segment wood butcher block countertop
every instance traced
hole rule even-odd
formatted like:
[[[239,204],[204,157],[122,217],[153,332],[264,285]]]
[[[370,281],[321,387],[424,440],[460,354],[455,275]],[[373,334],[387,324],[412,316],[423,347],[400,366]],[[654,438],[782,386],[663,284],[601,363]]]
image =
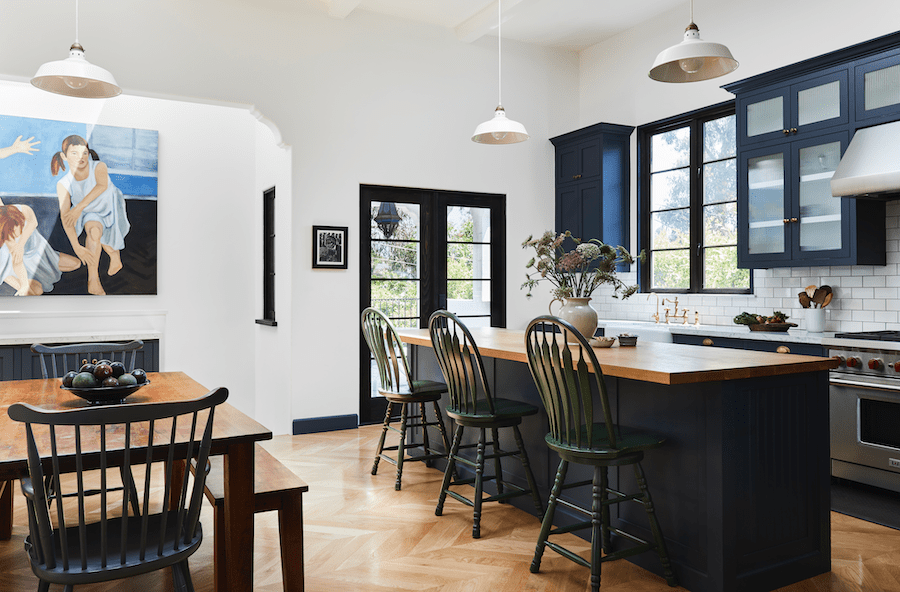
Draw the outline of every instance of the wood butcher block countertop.
[[[829,358],[713,347],[643,341],[639,340],[636,347],[620,347],[617,342],[612,348],[593,348],[605,376],[623,378],[669,385],[685,384],[764,377],[828,370],[837,367],[839,361]],[[527,363],[523,331],[494,328],[475,328],[471,331],[482,356]],[[401,339],[410,344],[432,347],[428,329],[398,329]]]

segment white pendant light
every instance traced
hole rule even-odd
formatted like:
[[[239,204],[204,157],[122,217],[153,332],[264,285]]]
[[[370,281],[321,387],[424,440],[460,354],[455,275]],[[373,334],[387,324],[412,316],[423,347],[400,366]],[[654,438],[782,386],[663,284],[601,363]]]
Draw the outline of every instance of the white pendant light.
[[[477,143],[499,145],[517,143],[527,140],[529,136],[523,125],[507,118],[502,103],[502,68],[501,35],[502,13],[500,6],[500,0],[498,0],[498,104],[493,119],[478,125],[472,137],[473,141]]]
[[[75,41],[70,48],[69,57],[64,60],[54,61],[43,64],[37,72],[31,82],[35,87],[50,92],[67,96],[83,98],[108,98],[117,96],[122,92],[111,73],[101,67],[89,63],[84,57],[84,50],[78,40],[78,0],[76,0]]]
[[[691,0],[691,23],[686,29],[682,42],[659,53],[648,76],[656,81],[676,83],[693,82],[716,78],[736,70],[739,65],[725,45],[700,40],[699,30],[693,19],[693,0]]]

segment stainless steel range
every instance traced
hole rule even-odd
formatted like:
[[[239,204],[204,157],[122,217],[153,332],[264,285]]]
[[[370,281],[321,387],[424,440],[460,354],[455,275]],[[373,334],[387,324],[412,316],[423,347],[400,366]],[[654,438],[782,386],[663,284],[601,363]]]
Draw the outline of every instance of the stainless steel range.
[[[841,365],[830,372],[830,414],[832,475],[900,492],[900,331],[878,331],[874,332],[836,334],[837,338],[858,339],[883,342],[876,347],[847,347],[830,349],[830,356],[840,359]]]

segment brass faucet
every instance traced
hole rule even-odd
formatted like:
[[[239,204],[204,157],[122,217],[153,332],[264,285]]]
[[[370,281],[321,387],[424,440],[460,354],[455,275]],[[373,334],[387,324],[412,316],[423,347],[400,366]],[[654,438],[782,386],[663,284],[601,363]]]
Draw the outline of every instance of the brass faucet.
[[[687,324],[687,309],[683,309],[679,315],[678,300],[676,296],[674,300],[670,299],[663,299],[663,305],[667,302],[674,304],[674,309],[671,315],[669,313],[670,309],[666,308],[665,311],[665,321],[667,325],[669,322],[670,316],[674,319],[682,319],[682,324]]]
[[[659,298],[658,294],[652,293],[652,292],[648,294],[647,300],[649,301],[650,297],[655,296],[656,298],[656,312],[650,316],[658,324],[660,320],[659,309]]]

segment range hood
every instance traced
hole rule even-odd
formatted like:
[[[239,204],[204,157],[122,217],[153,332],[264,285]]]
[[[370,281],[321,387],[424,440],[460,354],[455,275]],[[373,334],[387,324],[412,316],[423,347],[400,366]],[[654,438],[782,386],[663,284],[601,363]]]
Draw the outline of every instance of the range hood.
[[[839,197],[869,198],[882,199],[900,199],[900,121],[857,130],[845,153],[836,169],[831,181],[832,196]]]

